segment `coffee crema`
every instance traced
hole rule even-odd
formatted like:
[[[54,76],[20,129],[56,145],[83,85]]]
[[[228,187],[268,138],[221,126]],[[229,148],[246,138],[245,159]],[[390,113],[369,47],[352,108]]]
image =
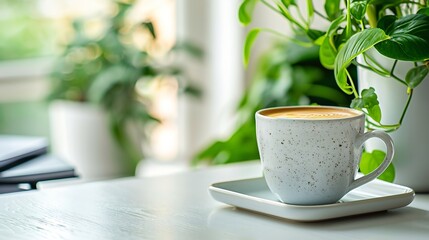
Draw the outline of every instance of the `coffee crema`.
[[[292,108],[278,108],[265,110],[261,112],[261,114],[268,117],[277,118],[305,119],[339,119],[350,118],[355,117],[360,115],[360,114],[350,109],[342,108],[318,107],[296,107]]]

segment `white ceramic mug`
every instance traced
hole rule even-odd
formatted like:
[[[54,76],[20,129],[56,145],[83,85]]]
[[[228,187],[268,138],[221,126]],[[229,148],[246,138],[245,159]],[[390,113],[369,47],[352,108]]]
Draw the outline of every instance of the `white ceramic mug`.
[[[327,204],[334,203],[341,199],[346,193],[378,177],[389,165],[392,160],[394,152],[393,142],[389,135],[381,131],[372,131],[364,133],[365,125],[365,113],[353,109],[336,107],[314,106],[300,106],[298,107],[286,107],[263,109],[256,112],[256,130],[258,146],[265,179],[271,191],[280,201],[290,204],[304,205]],[[382,140],[386,146],[386,156],[382,164],[368,175],[355,179],[362,152],[362,147],[365,141],[374,137]],[[314,110],[318,114],[321,110],[326,117],[319,116],[315,118],[304,115]],[[295,112],[299,115],[283,116],[274,116],[284,112]],[[335,116],[342,113],[346,116]]]

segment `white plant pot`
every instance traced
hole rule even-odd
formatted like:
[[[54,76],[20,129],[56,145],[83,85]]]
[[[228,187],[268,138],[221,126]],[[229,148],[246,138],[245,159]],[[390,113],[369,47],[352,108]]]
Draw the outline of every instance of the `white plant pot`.
[[[101,108],[89,104],[67,101],[54,101],[49,108],[51,133],[52,147],[52,152],[62,158],[74,165],[79,176],[84,179],[92,179],[111,178],[134,175],[135,171],[135,164],[125,158],[122,152],[112,136],[110,130],[107,116]]]
[[[403,121],[402,126],[395,132],[391,133],[395,146],[395,156],[393,161],[396,172],[395,182],[412,188],[418,192],[429,192],[429,128],[426,123],[429,118],[429,96],[428,92],[429,88],[429,80],[428,76],[414,91],[413,97],[406,116]],[[362,68],[358,68],[359,84],[359,89],[369,88],[371,85],[376,91],[382,112],[382,123],[387,124],[394,124],[398,122],[407,100],[406,87],[393,79],[382,77],[372,72]],[[412,63],[398,62],[396,67],[395,74],[403,79]],[[383,56],[374,51],[372,54],[385,68],[390,70],[394,61]],[[365,146],[370,152],[374,149],[384,149],[383,143],[371,141]],[[362,62],[362,58],[357,60]]]

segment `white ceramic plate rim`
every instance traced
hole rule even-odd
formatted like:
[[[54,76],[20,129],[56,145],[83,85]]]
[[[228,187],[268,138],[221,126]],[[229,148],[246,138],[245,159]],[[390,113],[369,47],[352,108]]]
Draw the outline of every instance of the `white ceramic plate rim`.
[[[346,202],[322,205],[295,205],[287,204],[272,200],[237,192],[229,189],[223,188],[222,185],[239,182],[254,181],[261,180],[261,176],[260,178],[245,179],[215,183],[210,186],[209,190],[213,198],[221,202],[234,206],[271,215],[274,215],[257,208],[247,207],[243,204],[237,203],[237,201],[246,201],[246,203],[256,202],[285,209],[292,209],[298,211],[305,211],[307,216],[302,218],[294,216],[289,216],[282,214],[274,214],[277,216],[290,219],[302,221],[314,221],[354,215],[372,212],[387,210],[402,207],[407,205],[413,201],[415,195],[414,191],[410,188],[400,185],[389,183],[379,180],[372,181],[371,184],[375,184],[397,189],[402,191],[400,193],[377,197]],[[372,210],[362,208],[362,210],[349,214],[347,213],[346,208],[370,205],[374,203],[383,202],[386,201],[396,201],[393,207],[391,205],[384,207],[379,207]],[[344,209],[346,210],[342,213],[338,214],[325,214],[325,217],[317,217],[318,213],[315,213],[313,218],[312,216],[308,217],[308,211],[315,210],[320,210],[333,209],[331,208]],[[217,196],[217,193],[227,197],[232,197],[235,203],[231,203],[231,201],[225,201]]]

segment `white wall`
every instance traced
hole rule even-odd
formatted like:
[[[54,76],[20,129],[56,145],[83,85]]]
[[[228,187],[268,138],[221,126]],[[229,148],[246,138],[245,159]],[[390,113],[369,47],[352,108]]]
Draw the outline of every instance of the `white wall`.
[[[187,97],[182,97],[179,110],[180,122],[180,154],[182,159],[189,159],[201,148],[215,139],[227,137],[234,126],[234,114],[243,91],[244,79],[244,70],[241,59],[243,36],[244,29],[238,24],[237,13],[240,0],[178,0],[177,4],[178,8],[178,41],[186,40],[196,44],[205,51],[204,60],[185,59],[186,67],[190,73],[195,85],[199,86],[203,93],[202,97],[198,99]]]

